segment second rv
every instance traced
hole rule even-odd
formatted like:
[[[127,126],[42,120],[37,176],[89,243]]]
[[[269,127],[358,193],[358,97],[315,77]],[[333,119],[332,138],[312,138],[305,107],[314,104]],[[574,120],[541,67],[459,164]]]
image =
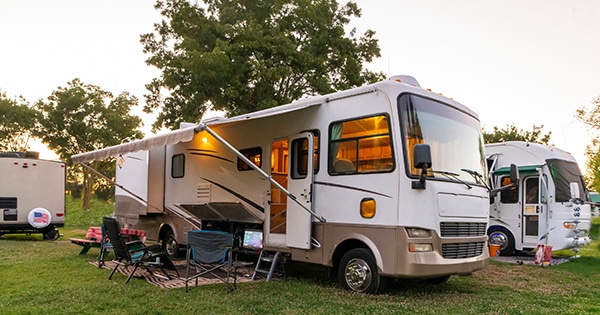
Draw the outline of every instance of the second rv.
[[[574,248],[576,252],[580,246],[590,243],[589,233],[591,226],[591,214],[589,194],[585,185],[582,174],[576,161],[569,153],[558,148],[529,142],[512,141],[502,143],[486,144],[486,150],[492,188],[499,187],[507,183],[510,164],[517,164],[520,176],[519,182],[516,188],[504,190],[492,198],[490,205],[490,225],[488,232],[491,243],[500,245],[500,255],[509,255],[516,250],[530,251],[536,248],[538,244],[551,245],[553,250]]]

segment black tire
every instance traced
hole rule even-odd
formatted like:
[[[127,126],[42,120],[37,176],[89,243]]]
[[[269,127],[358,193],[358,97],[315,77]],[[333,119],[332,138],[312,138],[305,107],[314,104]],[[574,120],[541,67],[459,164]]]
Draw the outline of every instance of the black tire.
[[[42,229],[43,239],[45,240],[49,240],[53,241],[59,238],[60,236],[59,232],[52,226],[53,227],[48,227],[43,230]]]
[[[512,254],[515,250],[515,241],[514,237],[511,232],[507,229],[501,226],[491,226],[488,230],[489,243],[492,244],[500,245],[500,256],[508,256]]]
[[[371,294],[378,294],[384,292],[386,288],[388,279],[379,275],[375,259],[369,250],[365,248],[357,248],[349,251],[342,257],[338,269],[338,276],[341,286],[347,290],[357,292]]]
[[[180,257],[181,253],[180,252],[179,245],[176,240],[173,231],[169,228],[165,233],[163,238],[162,241],[162,248],[165,253],[171,258],[176,258]]]

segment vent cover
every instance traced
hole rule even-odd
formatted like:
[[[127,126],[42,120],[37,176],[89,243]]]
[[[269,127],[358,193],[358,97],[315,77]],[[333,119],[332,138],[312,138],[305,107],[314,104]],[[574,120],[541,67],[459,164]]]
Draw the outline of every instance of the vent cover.
[[[197,187],[197,202],[200,203],[209,203],[211,198],[211,184],[198,184]]]

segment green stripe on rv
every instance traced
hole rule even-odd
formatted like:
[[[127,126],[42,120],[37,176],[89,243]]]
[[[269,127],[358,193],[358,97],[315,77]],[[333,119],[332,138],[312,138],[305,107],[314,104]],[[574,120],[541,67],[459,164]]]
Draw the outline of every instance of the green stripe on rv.
[[[518,167],[519,173],[538,173],[537,169],[543,166],[544,165],[529,165],[525,166],[520,166]],[[494,171],[494,174],[497,175],[509,174],[510,172],[510,167],[502,167]]]

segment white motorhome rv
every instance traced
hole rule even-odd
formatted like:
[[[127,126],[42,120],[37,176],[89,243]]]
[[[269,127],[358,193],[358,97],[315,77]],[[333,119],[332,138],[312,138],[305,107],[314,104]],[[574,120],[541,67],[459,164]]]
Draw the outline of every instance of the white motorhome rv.
[[[0,154],[0,209],[2,213],[0,220],[0,235],[12,233],[41,233],[45,239],[55,240],[60,236],[56,227],[64,227],[65,217],[65,178],[66,168],[63,162],[58,161],[40,160],[38,152],[5,152]]]
[[[536,248],[538,244],[549,245],[555,250],[572,248],[578,252],[578,247],[590,243],[588,234],[591,227],[591,215],[589,194],[585,185],[582,174],[575,160],[569,153],[554,147],[533,143],[513,141],[509,142],[486,144],[488,167],[492,189],[506,184],[510,164],[517,164],[520,177],[518,185],[512,189],[504,190],[490,200],[490,225],[488,229],[490,243],[500,245],[500,255],[510,255],[516,250],[531,250]]]
[[[478,116],[471,110],[453,100],[420,88],[416,80],[407,76],[398,76],[381,82],[227,119],[214,119],[169,133],[71,157],[77,163],[117,156],[116,215],[122,223],[145,229],[150,238],[163,241],[163,246],[172,252],[185,242],[185,232],[194,229],[221,229],[233,232],[262,230],[263,249],[287,254],[292,260],[324,265],[336,269],[342,286],[350,290],[373,293],[382,291],[388,278],[421,278],[444,283],[451,275],[467,274],[487,266],[488,257],[486,232],[489,214],[484,148]]]

